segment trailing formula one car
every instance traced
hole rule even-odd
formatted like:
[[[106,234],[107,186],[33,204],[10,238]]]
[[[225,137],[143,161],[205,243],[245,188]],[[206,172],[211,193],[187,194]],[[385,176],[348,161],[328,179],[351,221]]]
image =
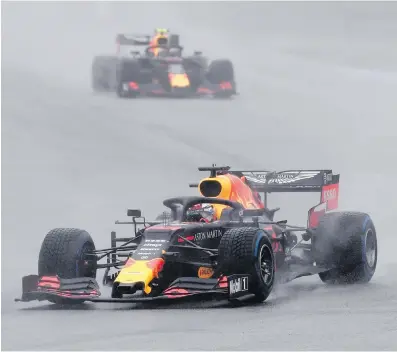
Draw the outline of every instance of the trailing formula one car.
[[[244,300],[261,302],[267,299],[275,283],[284,283],[302,276],[318,274],[322,281],[329,283],[361,283],[370,281],[375,272],[377,260],[377,239],[375,227],[369,215],[361,212],[337,212],[339,192],[339,175],[334,175],[331,170],[297,170],[277,172],[259,171],[231,171],[229,167],[212,167],[198,169],[212,172],[197,185],[201,196],[171,198],[164,201],[164,205],[170,209],[169,216],[154,222],[147,222],[139,210],[128,210],[127,215],[132,217],[132,222],[115,222],[134,225],[134,235],[127,238],[116,237],[116,232],[111,232],[111,248],[97,250],[91,237],[85,230],[69,228],[52,229],[45,237],[39,254],[38,275],[25,276],[22,280],[22,298],[18,301],[45,300],[56,303],[109,302],[127,303],[194,298],[220,298],[234,302]],[[279,208],[271,209],[267,207],[267,194],[274,192],[317,192],[321,194],[320,203],[309,210],[308,227],[300,227],[289,225],[286,220],[274,221],[274,216]],[[100,298],[100,289],[95,277],[99,268],[106,268],[102,283],[112,287],[111,298]],[[106,263],[98,262],[106,257]]]
[[[230,97],[236,94],[236,85],[234,75],[234,66],[230,60],[214,60],[210,62],[198,51],[189,56],[183,56],[183,47],[179,45],[179,36],[174,34],[170,35],[161,33],[153,38],[146,36],[119,34],[117,38],[117,56],[98,56],[94,58],[92,65],[92,87],[94,91],[108,91],[115,92],[120,97],[136,97],[140,96],[173,97]],[[145,50],[141,52],[136,50],[136,46],[146,46]]]

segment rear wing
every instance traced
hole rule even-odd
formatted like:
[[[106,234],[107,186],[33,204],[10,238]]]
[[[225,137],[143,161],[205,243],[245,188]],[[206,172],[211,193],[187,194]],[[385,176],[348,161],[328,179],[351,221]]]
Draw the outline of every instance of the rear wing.
[[[240,177],[244,177],[248,185],[254,190],[258,192],[272,193],[275,192],[321,192],[324,185],[326,185],[339,183],[339,174],[334,175],[332,170],[287,170],[278,172],[266,171],[235,171],[229,171],[229,173]]]
[[[320,203],[309,210],[308,228],[317,226],[320,216],[328,211],[337,209],[339,201],[339,184],[340,174],[334,174],[331,169],[303,170],[287,170],[278,172],[266,170],[230,170],[230,166],[218,167],[214,165],[211,167],[200,167],[198,171],[210,171],[210,177],[215,177],[222,174],[231,174],[244,179],[248,186],[254,191],[259,193],[263,193],[265,206],[267,206],[267,194],[271,193],[300,192],[304,193],[311,192],[320,193]],[[197,187],[197,184],[190,184],[190,187]]]
[[[321,192],[324,186],[339,183],[340,174],[333,174],[332,169],[316,170],[287,170],[278,172],[266,170],[230,170],[230,166],[224,166],[218,167],[214,165],[211,167],[198,167],[199,171],[210,171],[210,177],[215,177],[222,174],[231,174],[239,177],[243,177],[250,188],[257,192],[271,193],[288,192]],[[199,184],[190,184],[190,187],[197,187]]]
[[[116,38],[116,41],[117,45],[122,46],[147,46],[150,44],[151,36],[149,35],[128,34],[118,34]]]
[[[130,57],[132,55],[134,56],[140,54],[136,47],[139,46],[149,46],[151,39],[152,38],[148,35],[126,34],[118,34],[116,38],[116,49],[117,55],[122,56]]]

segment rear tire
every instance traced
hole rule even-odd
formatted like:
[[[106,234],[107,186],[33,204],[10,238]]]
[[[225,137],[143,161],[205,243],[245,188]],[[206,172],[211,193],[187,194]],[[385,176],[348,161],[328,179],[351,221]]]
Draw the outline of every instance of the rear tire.
[[[226,231],[222,237],[220,242],[218,255],[219,265],[223,275],[244,274],[251,274],[251,279],[249,286],[249,292],[254,294],[254,301],[259,303],[265,301],[271,293],[273,287],[275,274],[274,256],[270,239],[264,231],[257,228],[247,228],[236,228]]]
[[[232,89],[217,93],[215,97],[226,98],[230,97],[236,93],[236,87],[234,71],[234,66],[230,60],[215,60],[211,62],[208,68],[208,72],[207,77],[210,82],[214,84],[220,84],[224,82],[228,82],[232,85]]]
[[[208,71],[208,77],[211,83],[218,84],[225,81],[230,82],[234,81],[234,67],[231,61],[229,60],[213,60],[209,66]]]
[[[336,212],[326,214],[322,217],[316,230],[315,237],[313,242],[314,258],[318,266],[324,266],[331,269],[318,275],[322,281],[328,284],[344,284],[367,283],[371,280],[376,270],[378,249],[376,231],[372,220],[368,214],[357,212]]]

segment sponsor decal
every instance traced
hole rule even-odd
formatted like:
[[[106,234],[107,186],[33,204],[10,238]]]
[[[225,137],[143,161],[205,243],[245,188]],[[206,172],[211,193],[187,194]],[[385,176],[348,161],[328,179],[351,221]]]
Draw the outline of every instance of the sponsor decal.
[[[269,173],[270,172],[265,171],[263,172],[242,172],[243,175],[250,178],[255,180],[255,178],[260,179],[266,179],[266,178]]]
[[[143,243],[142,243],[133,254],[133,258],[139,260],[146,260],[155,258],[161,256],[161,255],[163,251],[166,247],[168,245],[169,241],[170,240],[166,239],[145,238]]]
[[[307,179],[313,178],[321,173],[320,171],[285,171],[274,175],[270,172],[259,172],[243,173],[247,180],[257,183],[280,184],[291,183]]]
[[[324,184],[328,184],[328,183],[332,182],[333,176],[332,171],[331,173],[325,172],[324,171],[323,176]]]
[[[337,195],[336,189],[334,188],[332,189],[324,190],[323,193],[323,201],[326,202],[326,201],[336,199]]]
[[[329,182],[331,182],[333,178],[333,175],[330,173],[328,173],[326,177],[326,181]]]
[[[321,202],[328,204],[327,205],[327,211],[332,210],[334,210],[338,208],[339,188],[339,184],[333,184],[322,187],[322,191],[321,198]]]
[[[198,271],[198,277],[203,279],[207,279],[212,277],[214,273],[214,270],[212,268],[204,267],[200,267]]]
[[[240,292],[248,291],[248,277],[240,277],[229,281],[229,291],[230,295],[233,295]]]
[[[293,172],[285,172],[278,174],[273,178],[269,179],[268,183],[271,184],[280,184],[291,183],[313,178],[319,174],[321,172],[317,171],[304,171],[300,172],[296,171],[291,171]]]
[[[196,233],[194,236],[194,240],[197,241],[199,241],[208,239],[212,239],[222,237],[223,232],[221,231],[223,230],[216,229],[208,231]]]

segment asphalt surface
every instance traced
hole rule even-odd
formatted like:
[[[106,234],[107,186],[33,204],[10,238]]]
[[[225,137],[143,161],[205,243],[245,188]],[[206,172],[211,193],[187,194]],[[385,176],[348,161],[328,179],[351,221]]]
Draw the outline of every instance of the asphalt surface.
[[[396,173],[397,53],[395,42],[397,31],[397,3],[322,2],[300,3],[130,3],[2,3],[2,350],[388,350],[397,349],[397,291],[394,218],[397,207]],[[207,305],[180,305],[159,309],[142,309],[117,305],[87,306],[73,310],[59,310],[45,303],[20,304],[12,301],[20,295],[22,275],[37,272],[37,259],[42,239],[52,227],[81,227],[92,233],[98,247],[110,244],[109,232],[115,229],[123,235],[132,229],[113,225],[114,220],[125,218],[127,208],[141,207],[149,218],[161,212],[164,197],[195,193],[187,184],[199,180],[198,166],[214,163],[241,168],[331,168],[341,173],[341,208],[368,212],[373,218],[378,232],[379,259],[377,272],[369,286],[327,287],[316,277],[300,279],[275,290],[267,302],[259,306],[238,308],[213,308]],[[170,28],[180,33],[187,50],[200,49],[212,57],[230,57],[235,64],[240,96],[231,101],[185,100],[120,100],[113,96],[93,94],[90,89],[90,63],[95,54],[112,52],[116,32],[149,32],[157,26]],[[313,197],[287,195],[271,198],[272,206],[282,206],[278,219],[288,218],[292,223],[305,224],[307,209],[317,201]]]

